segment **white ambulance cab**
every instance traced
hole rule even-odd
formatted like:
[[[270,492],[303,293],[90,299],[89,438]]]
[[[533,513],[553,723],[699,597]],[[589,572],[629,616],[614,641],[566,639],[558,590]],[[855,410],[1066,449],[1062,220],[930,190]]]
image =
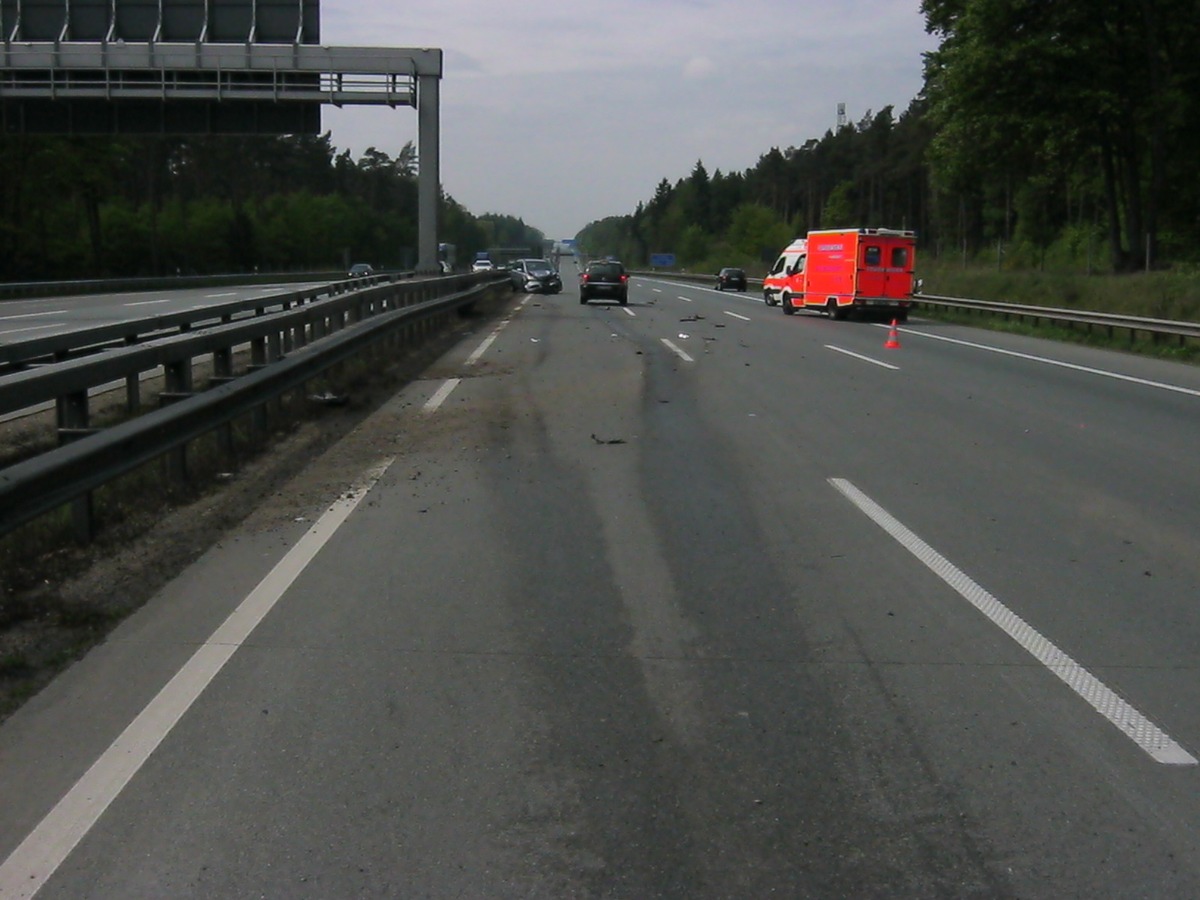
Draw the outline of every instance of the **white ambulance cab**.
[[[806,238],[797,238],[783,250],[770,271],[764,279],[763,285],[764,301],[769,306],[779,305],[781,296],[784,292],[802,294],[804,266],[808,243]]]

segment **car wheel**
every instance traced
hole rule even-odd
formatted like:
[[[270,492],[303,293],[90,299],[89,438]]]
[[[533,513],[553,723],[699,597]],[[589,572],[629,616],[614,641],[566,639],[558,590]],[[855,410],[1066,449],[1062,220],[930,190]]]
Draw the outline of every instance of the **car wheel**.
[[[830,298],[827,302],[825,311],[830,318],[836,320],[840,320],[845,318],[845,314],[839,307],[836,301]]]
[[[781,297],[780,301],[784,314],[789,315],[794,315],[795,311],[791,301],[791,295],[785,292]]]
[[[772,294],[768,291],[764,291],[763,295],[764,303],[768,306],[773,306],[777,304]]]
[[[581,295],[580,299],[580,303],[583,304],[587,304],[588,301],[586,296]]]
[[[619,299],[620,305],[624,306],[628,304],[628,299],[627,295],[622,295]]]

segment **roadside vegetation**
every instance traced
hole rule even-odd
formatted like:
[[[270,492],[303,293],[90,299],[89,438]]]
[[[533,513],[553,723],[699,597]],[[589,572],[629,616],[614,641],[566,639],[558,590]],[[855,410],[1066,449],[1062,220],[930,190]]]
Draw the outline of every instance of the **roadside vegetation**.
[[[106,137],[0,136],[0,282],[151,276],[228,274],[342,270],[357,262],[368,262],[378,270],[409,270],[416,262],[417,226],[416,152],[409,142],[393,156],[371,147],[356,161],[348,151],[336,152],[328,133],[322,136],[242,137]],[[518,218],[498,213],[472,214],[448,195],[442,195],[439,240],[457,245],[459,264],[488,247],[541,245],[544,235]]]
[[[798,145],[768,148],[755,165],[741,172],[709,172],[700,159],[685,177],[661,180],[653,195],[628,214],[592,222],[579,235],[581,247],[591,255],[617,255],[634,267],[647,267],[652,253],[673,253],[681,270],[710,273],[732,264],[760,277],[790,239],[819,228],[883,227],[915,230],[919,238],[918,267],[931,293],[1193,320],[1200,312],[1200,181],[1194,174],[1200,147],[1200,23],[1191,0],[1096,4],[1087,0],[1018,4],[1005,0],[923,0],[927,28],[941,43],[926,59],[924,90],[901,114],[888,106]]]

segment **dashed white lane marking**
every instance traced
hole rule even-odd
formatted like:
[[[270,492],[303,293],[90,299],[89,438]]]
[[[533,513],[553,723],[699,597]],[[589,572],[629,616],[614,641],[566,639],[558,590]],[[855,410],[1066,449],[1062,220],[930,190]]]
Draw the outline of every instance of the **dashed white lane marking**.
[[[465,361],[465,366],[471,366],[475,364],[496,339],[507,324],[509,324],[507,319],[493,331]]]
[[[653,293],[662,293],[663,291],[659,288],[652,288]]]
[[[752,321],[751,317],[744,316],[727,310],[723,311],[725,315],[747,322]]]
[[[423,408],[423,412],[430,413],[435,412],[444,402],[460,383],[462,379],[454,378],[446,381],[434,394],[426,403]]]
[[[208,294],[204,296],[209,299],[226,297],[237,296],[237,292],[225,292],[223,293],[218,293]]]
[[[500,334],[511,322],[516,313],[516,311],[501,322],[494,330],[465,361],[466,366],[474,366]],[[517,311],[525,307],[532,297],[527,295],[520,303]]]
[[[130,302],[122,305],[126,307],[134,307],[146,305],[153,305],[173,302],[170,298],[166,298],[162,299],[142,301]]]
[[[632,310],[627,307],[620,307],[628,316],[632,317],[636,317],[636,313]]]
[[[872,364],[886,369],[898,371],[900,367],[893,365],[832,345],[823,345],[828,349]]]
[[[11,334],[15,334],[37,330],[43,330],[49,328],[59,327],[64,323],[58,322],[51,322],[38,325],[0,331],[0,334],[6,335]]]
[[[829,478],[830,484],[925,565],[1051,672],[1065,683],[1106,719],[1158,762],[1165,765],[1197,765],[1198,760],[1123,699],[926,543],[850,482],[839,478]]]
[[[1045,364],[1071,370],[1192,396],[1200,397],[1200,390],[1150,380],[1038,356],[929,333],[921,331],[905,329],[902,333],[929,339],[968,347],[1007,356]]]
[[[687,302],[693,302],[692,298],[687,297],[680,295],[676,298],[684,301]]]
[[[683,350],[667,338],[662,338],[661,341],[666,347],[686,362],[694,362],[694,359],[691,357]]]
[[[68,311],[64,309],[53,310],[30,313],[9,315],[7,316],[0,316],[0,321],[8,321],[38,317],[66,314]]]
[[[394,462],[389,458],[364,474],[361,481],[332,505],[239,605],[4,862],[0,867],[0,898],[29,898],[35,896],[226,664]]]

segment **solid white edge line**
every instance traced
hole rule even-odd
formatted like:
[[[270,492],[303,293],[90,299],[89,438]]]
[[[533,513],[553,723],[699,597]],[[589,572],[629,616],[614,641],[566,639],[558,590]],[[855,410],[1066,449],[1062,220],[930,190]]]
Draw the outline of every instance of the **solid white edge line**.
[[[686,362],[694,362],[693,358],[667,338],[662,338],[661,341],[666,347]]]
[[[744,316],[727,310],[723,311],[725,315],[747,322],[752,321],[751,317]]]
[[[892,370],[899,371],[899,367],[860,354],[832,345],[823,345],[828,349],[880,367]]]
[[[460,383],[462,379],[456,378],[452,378],[443,383],[430,399],[426,403],[423,408],[423,412],[428,413],[434,412],[440,407],[453,391]]]
[[[359,484],[334,502],[218,628],[0,866],[0,898],[30,898],[36,894],[89,831],[196,700],[393,463],[394,458],[383,461],[365,474]]]
[[[840,478],[830,478],[828,482],[899,543],[1051,672],[1065,683],[1099,713],[1159,763],[1166,765],[1193,766],[1198,764],[1197,759],[1107,686],[936,551],[850,482]]]
[[[1200,390],[1183,387],[1150,380],[1038,356],[929,333],[917,330],[904,329],[903,333],[962,346],[1035,362],[1139,385],[1151,387],[1191,396],[1200,397]]]

